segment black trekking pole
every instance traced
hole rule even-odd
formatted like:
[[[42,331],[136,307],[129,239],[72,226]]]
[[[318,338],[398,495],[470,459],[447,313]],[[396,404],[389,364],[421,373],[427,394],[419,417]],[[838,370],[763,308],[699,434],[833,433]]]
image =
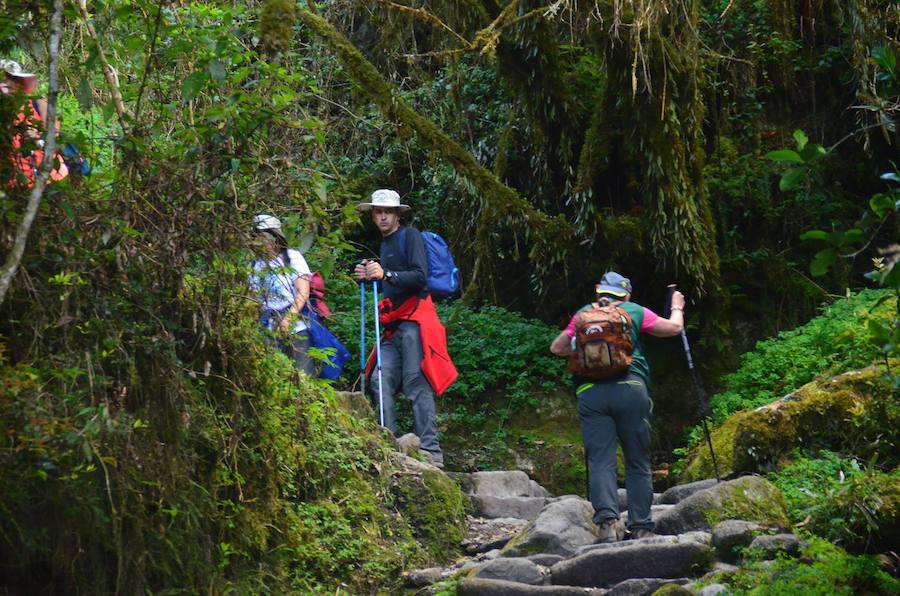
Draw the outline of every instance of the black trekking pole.
[[[681,332],[681,337],[684,350],[699,404],[699,408],[702,419],[703,430],[708,444],[717,482],[721,482],[717,460],[715,455],[707,421],[709,414],[706,396],[699,374],[695,367],[685,329],[686,325],[683,324],[683,328]],[[675,284],[669,284],[664,316],[668,319],[671,313],[671,303],[672,297],[677,288]]]
[[[586,447],[587,446],[583,446],[584,461],[585,469],[585,477],[586,499],[590,501],[590,474],[588,454]]]

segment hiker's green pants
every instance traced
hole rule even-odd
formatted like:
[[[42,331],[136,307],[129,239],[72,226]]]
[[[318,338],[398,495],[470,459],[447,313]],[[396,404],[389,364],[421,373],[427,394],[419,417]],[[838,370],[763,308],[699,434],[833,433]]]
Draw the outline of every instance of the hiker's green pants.
[[[625,462],[625,479],[628,501],[628,530],[643,529],[652,530],[654,525],[651,517],[652,485],[649,453],[651,402],[645,383],[637,374],[629,373],[625,378],[580,386],[577,397],[583,440],[587,455],[590,484],[590,500],[594,509],[593,521],[598,524],[610,519],[619,519],[616,440],[621,441]]]

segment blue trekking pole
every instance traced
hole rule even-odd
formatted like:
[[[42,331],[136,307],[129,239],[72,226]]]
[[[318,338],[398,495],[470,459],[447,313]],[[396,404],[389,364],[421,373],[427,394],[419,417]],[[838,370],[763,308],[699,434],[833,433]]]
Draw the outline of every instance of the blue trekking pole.
[[[378,302],[378,295],[377,282],[373,281],[373,289],[375,334],[376,367],[378,382],[379,403],[380,423],[384,428],[384,414],[383,391],[382,366],[380,343],[380,326]]]
[[[365,321],[366,316],[365,301],[365,281],[359,281],[360,291],[360,376],[361,392],[365,397],[365,390],[366,366],[367,356],[365,350],[366,344]]]
[[[699,374],[695,367],[686,333],[683,324],[683,328],[680,334],[689,369],[695,389],[696,394],[699,404],[699,408],[702,419],[702,425],[709,449],[712,462],[717,482],[721,482],[719,469],[707,421],[709,414],[709,408],[707,403],[706,396]],[[676,290],[676,284],[670,284],[668,287],[668,296],[664,314],[666,319],[670,316],[672,296]]]

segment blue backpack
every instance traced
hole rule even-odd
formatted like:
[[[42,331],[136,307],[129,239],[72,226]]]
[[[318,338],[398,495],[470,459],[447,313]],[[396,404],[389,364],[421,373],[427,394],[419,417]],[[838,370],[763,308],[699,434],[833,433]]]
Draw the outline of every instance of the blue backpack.
[[[459,291],[459,271],[455,264],[448,245],[444,239],[437,233],[429,231],[420,232],[424,242],[428,266],[428,274],[426,282],[426,288],[433,298],[441,298],[449,296]],[[406,250],[405,243],[405,233],[407,228],[403,227],[399,239],[401,251],[405,254]]]

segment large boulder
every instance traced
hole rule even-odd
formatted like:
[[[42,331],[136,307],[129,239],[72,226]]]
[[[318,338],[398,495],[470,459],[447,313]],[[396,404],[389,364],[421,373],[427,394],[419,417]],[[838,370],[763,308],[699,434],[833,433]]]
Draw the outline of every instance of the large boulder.
[[[626,580],[615,585],[604,596],[651,596],[662,587],[670,584],[681,585],[687,583],[687,579],[634,578]]]
[[[529,520],[534,519],[549,501],[549,499],[540,497],[502,497],[475,495],[470,495],[469,499],[474,514],[486,518],[515,518],[523,520]]]
[[[474,555],[502,548],[528,524],[527,520],[512,518],[494,518],[490,519],[467,516],[468,528],[466,538],[460,543],[467,555]]]
[[[699,574],[710,568],[714,560],[710,547],[695,540],[679,540],[675,537],[661,540],[644,540],[612,543],[558,563],[551,568],[551,584],[558,585],[597,587],[609,587],[628,579],[641,578],[673,579]]]
[[[597,526],[592,522],[593,508],[589,502],[575,496],[568,496],[552,501],[543,508],[538,515],[519,536],[513,539],[503,550],[503,556],[512,557],[525,557],[540,553],[555,554],[567,557],[573,555],[579,547],[592,543],[597,537]]]
[[[774,559],[777,555],[782,554],[793,557],[798,557],[802,549],[806,547],[806,542],[800,538],[793,534],[787,533],[772,535],[763,535],[755,537],[751,543],[749,549],[763,553],[764,557],[770,559]]]
[[[483,471],[470,474],[469,493],[481,496],[504,497],[550,497],[549,493],[541,486],[530,478],[526,473],[518,470],[510,471]]]
[[[885,416],[873,416],[872,411],[881,403],[889,403],[892,398],[889,387],[877,381],[883,374],[883,366],[873,366],[862,370],[845,373],[835,377],[817,379],[774,402],[754,410],[744,410],[733,415],[712,432],[712,441],[720,472],[724,476],[748,472],[764,472],[777,468],[797,445],[826,445],[835,452],[846,448],[864,459],[874,454],[884,442],[883,436],[886,430],[900,426],[895,413],[886,410]],[[682,482],[712,477],[714,470],[708,446],[704,440],[692,451],[681,477]]]
[[[756,522],[762,525],[777,528],[788,528],[790,524],[786,512],[786,504],[782,494],[773,484],[759,476],[746,476],[734,480],[717,484],[710,488],[698,491],[680,502],[671,509],[660,514],[656,520],[655,532],[662,534],[680,534],[694,530],[710,531],[720,520],[737,519]]]
[[[434,466],[417,460],[395,451],[390,457],[394,469],[390,479],[390,489],[397,510],[406,518],[413,530],[417,539],[427,550],[432,560],[445,560],[457,552],[466,532],[466,520],[464,496],[455,482]]]
[[[674,486],[663,492],[659,499],[659,504],[668,504],[673,505],[692,495],[700,490],[710,488],[716,485],[718,481],[714,479],[706,479],[684,484]]]

